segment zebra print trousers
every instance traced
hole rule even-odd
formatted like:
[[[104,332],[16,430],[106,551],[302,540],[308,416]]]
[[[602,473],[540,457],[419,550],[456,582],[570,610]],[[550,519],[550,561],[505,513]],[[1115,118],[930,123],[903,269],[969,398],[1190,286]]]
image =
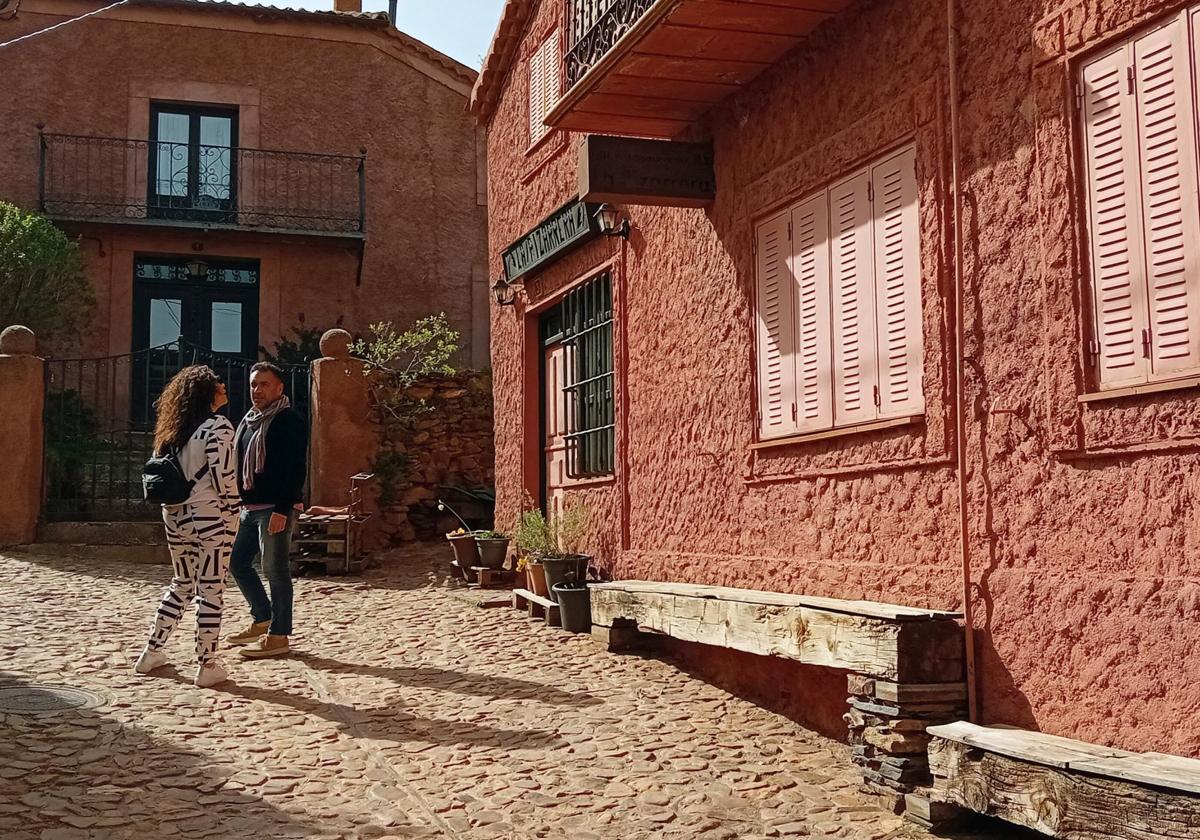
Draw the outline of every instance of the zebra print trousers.
[[[219,640],[223,606],[223,597],[232,544],[236,531],[237,511],[228,512],[208,503],[163,506],[163,517],[173,565],[173,578],[163,596],[152,625],[148,644],[153,650],[162,648],[182,617],[188,601],[194,600],[196,605],[196,653],[199,664],[203,665],[213,657]]]

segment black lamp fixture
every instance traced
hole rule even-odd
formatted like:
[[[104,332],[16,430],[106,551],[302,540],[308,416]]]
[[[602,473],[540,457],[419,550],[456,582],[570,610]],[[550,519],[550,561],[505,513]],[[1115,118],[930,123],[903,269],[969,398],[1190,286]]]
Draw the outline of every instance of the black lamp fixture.
[[[504,275],[501,275],[490,288],[496,301],[497,305],[502,307],[515,305],[519,288],[517,285],[509,283]]]
[[[599,231],[606,236],[618,236],[628,240],[630,230],[630,224],[628,218],[622,218],[620,211],[611,204],[603,203],[595,213],[595,217],[599,224]]]
[[[190,277],[195,280],[202,280],[206,279],[208,271],[208,265],[204,260],[197,258],[188,261],[186,265],[187,270]]]

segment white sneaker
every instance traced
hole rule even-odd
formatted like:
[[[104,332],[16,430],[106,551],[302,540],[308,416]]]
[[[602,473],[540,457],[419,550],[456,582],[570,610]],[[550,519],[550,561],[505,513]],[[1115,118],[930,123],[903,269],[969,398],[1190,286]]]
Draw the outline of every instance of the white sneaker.
[[[219,661],[215,660],[212,660],[197,669],[194,684],[199,687],[211,687],[217,685],[226,680],[228,675],[226,671]]]
[[[154,649],[147,646],[141,654],[134,667],[135,671],[140,674],[148,674],[154,670],[166,664],[168,660],[167,656],[163,651]]]

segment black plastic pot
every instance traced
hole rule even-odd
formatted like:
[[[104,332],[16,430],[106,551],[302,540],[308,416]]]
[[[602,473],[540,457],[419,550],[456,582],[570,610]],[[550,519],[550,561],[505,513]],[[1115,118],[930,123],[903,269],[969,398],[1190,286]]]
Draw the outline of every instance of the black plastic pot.
[[[479,565],[491,569],[501,569],[506,558],[509,542],[508,538],[490,539],[476,538],[480,560]]]
[[[586,584],[561,583],[554,586],[552,590],[555,599],[558,603],[562,628],[570,632],[579,633],[591,632],[590,592]]]
[[[575,583],[581,583],[585,581],[588,562],[591,558],[586,555],[569,555],[558,557],[543,557],[542,562],[545,572],[547,587],[551,593],[551,597],[557,600],[555,593],[555,585],[568,582]]]

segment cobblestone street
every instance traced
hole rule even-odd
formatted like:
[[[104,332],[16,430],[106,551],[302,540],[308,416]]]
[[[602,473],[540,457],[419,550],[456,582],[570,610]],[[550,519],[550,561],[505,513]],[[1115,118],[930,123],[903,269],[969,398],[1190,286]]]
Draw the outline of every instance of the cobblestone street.
[[[358,838],[384,837],[734,838],[789,836],[875,838],[928,837],[857,793],[847,748],[678,671],[669,661],[605,653],[594,641],[528,622],[509,609],[479,609],[441,582],[445,547],[433,546],[391,555],[392,572],[372,571],[363,579],[301,579],[297,591],[297,634],[291,659],[249,662],[224,652],[231,679],[215,691],[192,687],[190,615],[167,647],[174,666],[140,678],[131,669],[168,568],[18,553],[0,559],[0,684],[53,683],[97,692],[105,701],[95,708],[36,715],[0,714],[0,835],[7,840],[96,840],[162,837]],[[227,591],[226,630],[245,624],[247,614],[239,592]],[[1015,838],[1015,830],[992,831],[955,837]]]

